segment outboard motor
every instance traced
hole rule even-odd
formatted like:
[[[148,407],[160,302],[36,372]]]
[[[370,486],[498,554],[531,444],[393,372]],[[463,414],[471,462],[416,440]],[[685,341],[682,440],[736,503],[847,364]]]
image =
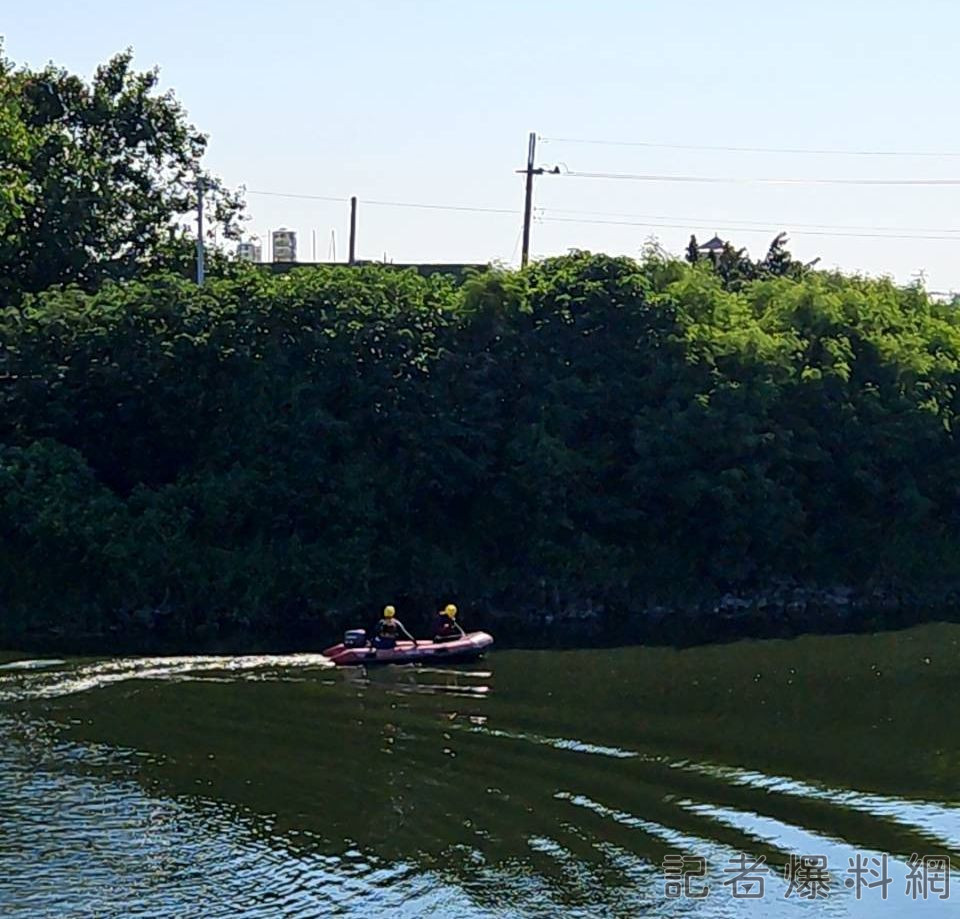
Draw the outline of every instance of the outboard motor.
[[[347,648],[358,648],[365,647],[367,643],[366,631],[362,629],[351,629],[344,632],[343,646]]]

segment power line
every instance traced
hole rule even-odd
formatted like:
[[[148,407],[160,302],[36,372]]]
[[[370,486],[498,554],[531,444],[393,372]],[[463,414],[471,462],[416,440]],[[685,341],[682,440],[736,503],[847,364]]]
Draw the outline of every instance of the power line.
[[[403,202],[370,200],[362,199],[361,203],[365,205],[406,208],[412,208],[485,213],[502,214],[516,216],[520,215],[520,210],[516,209],[483,207],[477,206],[446,205]]]
[[[650,215],[551,208],[536,208],[537,218],[542,221],[617,226],[629,226],[671,229],[698,230],[708,226],[727,232],[778,232],[786,228],[794,235],[824,236],[883,239],[960,241],[960,237],[945,234],[960,234],[960,229],[940,228],[908,228],[900,227],[815,224],[798,224],[787,221],[771,221],[727,220],[718,222],[715,218],[705,218],[670,215]],[[470,213],[486,213],[520,216],[521,212],[515,209],[400,201],[371,200],[361,202],[366,205]],[[346,203],[350,201],[348,197],[266,191],[248,191],[248,194],[276,197]],[[554,214],[567,214],[578,215],[572,217],[550,216]]]
[[[508,261],[513,262],[517,257],[520,247],[523,231],[522,225],[518,231],[515,242],[513,246],[511,254],[508,259]]]
[[[883,231],[901,233],[960,233],[960,228],[857,225],[812,224],[783,220],[768,220],[764,221],[733,219],[718,219],[714,217],[696,217],[676,215],[651,215],[645,214],[541,207],[537,209],[541,214],[568,214],[607,218],[627,218],[639,220],[664,221],[685,221],[699,227],[720,224],[727,228],[735,226],[770,228],[776,226],[788,226],[800,229]]]
[[[365,206],[377,206],[420,209],[469,212],[504,214],[518,216],[521,212],[517,209],[496,208],[476,206],[456,205],[447,205],[428,203],[376,200],[360,199],[360,203]],[[248,190],[247,194],[276,197],[337,202],[346,203],[350,201],[350,197],[340,197],[265,191],[256,191]]]
[[[906,151],[839,149],[791,148],[684,144],[644,141],[627,141],[557,137],[540,137],[541,142],[565,143],[583,145],[654,148],[722,152],[736,152],[770,154],[826,155],[851,156],[905,157],[960,157],[960,152],[948,151]]]
[[[644,174],[593,172],[569,170],[558,175],[577,178],[677,183],[744,184],[813,185],[888,186],[960,186],[960,178],[938,179],[873,179],[813,178],[747,178]]]
[[[349,203],[350,197],[338,197],[308,194],[290,193],[267,191],[251,190],[247,189],[244,193],[249,194],[262,196],[301,199],[316,200],[341,203]]]
[[[921,235],[850,232],[824,230],[791,230],[792,235],[806,235],[811,236],[865,238],[900,240],[936,240],[958,242],[958,237],[943,235]],[[695,225],[659,222],[553,217],[543,217],[543,221],[584,224],[690,230],[699,228]],[[710,224],[714,229],[731,232],[752,233],[778,232],[785,229],[779,225],[762,228],[727,227]]]
[[[768,228],[787,225],[798,229],[883,231],[887,232],[933,234],[960,233],[960,228],[895,227],[891,226],[812,224],[776,220],[760,221],[733,219],[719,221],[728,229],[741,225]],[[558,219],[544,216],[550,214],[567,214],[606,218],[633,218],[644,221],[682,221],[697,225],[693,228],[717,223],[716,218],[673,215],[652,215],[632,213],[537,207],[535,211],[540,219]],[[360,202],[367,205],[452,211],[505,214],[519,216],[521,212],[517,209],[487,207],[464,205],[447,205],[430,203],[371,200]],[[247,194],[348,203],[351,198],[345,197],[265,191],[248,191]],[[684,228],[679,224],[670,224],[678,228]]]

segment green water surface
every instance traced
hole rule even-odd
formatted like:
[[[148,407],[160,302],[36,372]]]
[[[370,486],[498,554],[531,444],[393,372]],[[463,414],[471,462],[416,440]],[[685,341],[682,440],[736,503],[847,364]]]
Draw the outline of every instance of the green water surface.
[[[684,650],[501,651],[470,667],[337,670],[318,655],[38,660],[6,653],[0,663],[0,915],[22,917],[498,916],[944,916],[960,914],[960,875],[950,899],[907,895],[910,855],[946,855],[960,867],[960,626],[933,625],[902,632],[741,643]],[[678,854],[706,859],[708,895],[702,900],[666,897],[663,858]],[[829,895],[812,902],[787,892],[790,855],[820,855],[828,860]],[[744,853],[768,866],[763,899],[734,898],[726,870]],[[891,885],[861,891],[845,886],[855,857],[885,861]]]

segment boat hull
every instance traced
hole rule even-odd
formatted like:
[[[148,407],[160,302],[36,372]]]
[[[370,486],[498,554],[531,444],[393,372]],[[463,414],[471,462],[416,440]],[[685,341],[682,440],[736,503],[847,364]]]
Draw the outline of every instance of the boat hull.
[[[416,645],[410,641],[398,641],[393,649],[378,649],[366,647],[351,648],[338,644],[323,651],[323,655],[339,666],[366,666],[388,664],[433,663],[463,663],[479,659],[494,643],[492,636],[484,632],[472,632],[461,638],[445,642],[434,642],[430,640],[421,640]]]

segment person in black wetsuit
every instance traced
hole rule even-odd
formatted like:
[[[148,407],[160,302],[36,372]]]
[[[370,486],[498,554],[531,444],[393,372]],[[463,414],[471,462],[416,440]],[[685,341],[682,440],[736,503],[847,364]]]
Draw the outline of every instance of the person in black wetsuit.
[[[452,641],[467,635],[456,620],[457,612],[457,606],[450,604],[437,614],[434,626],[434,642],[438,643]]]
[[[400,620],[396,618],[396,610],[391,604],[383,609],[383,616],[377,625],[372,643],[373,647],[379,649],[391,649],[395,647],[397,640],[402,633],[416,645],[417,641],[406,629]]]

